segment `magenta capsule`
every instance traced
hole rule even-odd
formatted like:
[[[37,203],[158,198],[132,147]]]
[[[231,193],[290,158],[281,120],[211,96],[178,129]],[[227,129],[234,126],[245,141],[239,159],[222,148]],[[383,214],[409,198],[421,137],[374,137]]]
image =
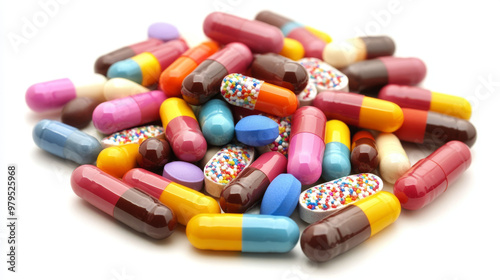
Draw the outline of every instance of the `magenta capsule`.
[[[116,62],[130,58],[140,53],[149,51],[155,47],[160,45],[164,43],[163,41],[155,38],[150,38],[150,39],[137,43],[127,46],[123,47],[101,56],[97,59],[94,65],[94,72],[105,76],[110,66]]]
[[[298,109],[292,117],[291,131],[288,156],[287,172],[295,176],[302,184],[306,185],[314,183],[320,178],[322,171],[322,164],[325,147],[324,139],[326,123],[326,117],[323,112],[316,108],[311,106],[306,106]]]
[[[252,53],[246,45],[239,43],[230,43],[221,50],[212,55],[201,63],[194,71],[185,78],[182,84],[181,94],[186,101],[193,105],[201,105],[220,92],[220,86],[222,81],[225,76],[231,73],[244,73],[250,65],[253,59]]]
[[[278,53],[282,50],[284,43],[284,38],[280,30],[276,27],[260,21],[249,20],[232,15],[220,12],[213,12],[206,17],[203,24],[203,29],[206,36],[220,43],[225,44],[236,42],[242,43],[249,47],[254,53],[266,53],[270,52],[274,53]]]
[[[155,121],[160,119],[159,110],[162,103],[166,98],[165,94],[161,91],[153,91],[116,99],[99,104],[95,109],[92,117],[95,128],[105,134],[110,134],[121,130]]]
[[[262,11],[256,16],[256,20],[261,21],[274,26],[280,28],[282,33],[287,37],[296,40],[302,44],[304,48],[305,52],[305,57],[314,57],[322,60],[323,51],[326,45],[326,42],[317,37],[313,34],[306,28],[302,25],[287,18],[272,12],[268,11]]]
[[[421,82],[426,77],[426,66],[419,58],[406,58],[387,56],[374,59],[362,61],[352,64],[341,70],[349,78],[349,90],[358,92],[362,91],[379,89],[387,84],[410,85],[415,85]]]
[[[74,192],[80,197],[99,209],[104,212],[137,231],[156,239],[162,239],[171,235],[177,224],[176,216],[169,208],[143,192],[128,185],[120,180],[115,178],[96,167],[91,165],[82,165],[74,170],[71,177],[71,185]]]
[[[243,213],[262,199],[267,188],[272,180],[285,171],[287,160],[285,156],[278,152],[272,151],[263,154],[254,161],[251,165],[240,172],[236,178],[235,178],[222,190],[219,201],[222,210],[227,213]]]
[[[402,208],[412,210],[417,210],[425,206],[433,201],[439,196],[444,193],[447,189],[471,164],[471,152],[467,145],[458,141],[450,141],[438,149],[426,158],[422,159],[413,166],[400,178],[394,183],[394,193],[401,203]]]

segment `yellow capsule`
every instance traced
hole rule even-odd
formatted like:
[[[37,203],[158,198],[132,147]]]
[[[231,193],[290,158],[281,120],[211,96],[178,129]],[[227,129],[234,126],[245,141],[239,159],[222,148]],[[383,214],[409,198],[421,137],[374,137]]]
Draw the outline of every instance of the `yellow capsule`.
[[[315,36],[325,42],[328,43],[332,42],[332,40],[331,36],[324,32],[316,29],[312,27],[308,26],[304,27]]]
[[[125,145],[110,147],[103,149],[99,154],[96,161],[96,166],[100,169],[109,174],[115,177],[120,178],[128,171],[133,168],[137,167],[136,158],[139,152],[139,144],[135,143]]]
[[[293,60],[298,60],[304,57],[305,51],[302,45],[299,41],[289,38],[284,38],[284,44],[283,48],[279,54],[285,57],[289,58]]]

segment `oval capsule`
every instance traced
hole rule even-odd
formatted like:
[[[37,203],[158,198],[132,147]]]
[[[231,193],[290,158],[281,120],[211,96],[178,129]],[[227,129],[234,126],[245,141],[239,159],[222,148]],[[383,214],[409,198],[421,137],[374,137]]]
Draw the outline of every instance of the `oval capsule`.
[[[124,175],[122,181],[148,194],[157,199],[171,209],[176,215],[178,223],[186,226],[190,219],[199,214],[206,213],[220,213],[220,208],[216,200],[199,192],[187,187],[169,180],[161,176],[140,168],[136,168],[130,170]]]
[[[289,38],[284,38],[284,42],[283,49],[278,53],[281,55],[288,58],[296,61],[304,57],[305,52],[304,48],[300,42],[296,40]]]
[[[42,112],[55,109],[59,109],[69,102],[77,97],[90,97],[100,101],[104,101],[103,92],[103,88],[107,78],[99,74],[95,74],[87,78],[83,78],[82,80],[66,78],[34,84],[27,89],[25,99],[27,104],[30,109],[36,112]]]
[[[132,57],[141,53],[149,51],[160,45],[164,43],[163,41],[155,38],[148,38],[150,39],[120,48],[104,55],[100,56],[96,61],[94,65],[94,72],[105,76],[107,73],[109,68],[115,63]]]
[[[404,108],[409,108],[436,112],[467,120],[470,119],[471,113],[471,105],[465,98],[431,91],[421,88],[409,86],[387,85],[378,93],[378,98],[393,102]]]
[[[169,208],[143,192],[113,177],[94,166],[90,165],[82,165],[74,170],[71,176],[71,185],[74,192],[80,197],[102,211],[135,230],[156,239],[162,239],[171,235],[177,224],[176,216]]]
[[[151,91],[151,90],[133,81],[123,78],[112,78],[105,83],[103,91],[104,97],[107,101],[121,98]]]
[[[230,104],[252,110],[256,110],[282,117],[288,116],[294,113],[298,106],[298,100],[295,94],[288,89],[284,88],[250,77],[235,73],[226,76],[222,81],[220,91],[225,100]]]
[[[139,146],[137,158],[137,164],[141,167],[145,169],[150,171],[157,172],[161,171],[171,158],[171,150],[170,146],[167,141],[163,139],[153,138],[149,138],[142,142]]]
[[[309,74],[309,80],[312,82],[319,92],[324,91],[343,91],[345,92],[349,90],[349,81],[347,76],[343,73],[336,69],[319,59],[306,57],[298,61],[301,65],[305,67]]]
[[[159,86],[162,91],[164,91],[167,97],[182,97],[181,92],[183,80],[200,65],[199,64],[219,50],[219,46],[217,43],[210,41],[206,41],[195,47],[191,48],[185,52],[161,73],[159,81]]]
[[[349,78],[349,87],[351,91],[359,92],[369,90],[377,90],[388,84],[409,85],[415,85],[421,82],[426,77],[426,66],[419,58],[404,58],[387,56],[358,62],[350,65],[342,70],[345,75]]]
[[[376,138],[376,144],[378,151],[380,161],[379,165],[379,169],[381,177],[386,181],[392,184],[394,184],[411,166],[410,162],[405,151],[402,146],[400,141],[394,134],[390,133],[380,133]]]
[[[231,73],[244,73],[251,63],[253,58],[251,50],[245,45],[240,43],[230,43],[222,49],[209,57],[204,61],[192,72],[183,80],[181,92],[183,98],[189,103],[193,105],[199,105],[204,103],[220,92],[221,83],[225,76]]]
[[[222,100],[218,99],[213,99],[202,105],[199,110],[198,117],[199,123],[203,134],[207,142],[212,145],[219,146],[227,144],[233,139],[235,127],[232,114],[228,104]]]
[[[94,110],[101,102],[95,99],[86,97],[77,97],[66,104],[63,108],[61,112],[61,121],[64,123],[80,129],[86,127],[92,120],[92,115]]]
[[[246,168],[222,190],[221,195],[219,200],[221,208],[225,213],[243,213],[253,206],[261,200],[269,184],[277,176],[285,171],[287,160],[281,153],[275,152],[268,152],[258,157],[250,166]]]
[[[114,133],[106,137],[101,140],[101,144],[105,147],[118,146],[133,143],[138,143],[138,144],[146,139],[154,137],[160,139],[164,138],[165,135],[162,127],[158,125],[146,125],[148,126],[133,127],[135,128],[128,129]]]
[[[169,142],[172,149],[177,158],[184,161],[195,162],[202,159],[207,149],[207,143],[202,133],[197,120],[190,106],[182,99],[174,97],[166,99],[162,104],[159,111],[166,137]]]
[[[269,52],[278,53],[283,49],[283,35],[277,27],[259,21],[249,20],[229,14],[220,12],[213,12],[206,17],[203,24],[203,30],[206,36],[220,43],[225,44],[236,42],[242,43],[248,46],[254,53],[265,53]]]
[[[139,144],[130,144],[106,148],[102,150],[97,158],[96,162],[96,166],[100,169],[109,174],[115,177],[120,178],[129,170],[136,167],[137,165],[136,159],[138,155],[139,151]]]
[[[46,151],[61,158],[70,160],[79,164],[87,164],[95,162],[99,153],[101,152],[102,148],[98,140],[91,136],[73,127],[57,121],[49,120],[44,119],[37,123],[33,130],[32,136],[34,141],[37,146]]]
[[[253,147],[240,144],[228,144],[216,152],[208,161],[205,165],[203,170],[204,174],[205,189],[208,194],[215,197],[219,197],[222,190],[246,168],[253,162],[255,151]]]
[[[469,147],[463,143],[458,141],[450,141],[427,157],[421,160],[411,167],[402,177],[398,179],[394,185],[394,193],[401,203],[402,207],[409,210],[417,210],[429,204],[446,191],[449,186],[455,182],[458,178],[471,165],[471,153]]]
[[[313,105],[321,110],[325,114],[328,119],[337,119],[342,121],[349,125],[352,125],[367,129],[371,129],[386,132],[393,132],[400,128],[403,123],[404,118],[402,109],[397,105],[391,102],[354,93],[334,92],[327,91],[319,93],[313,102]]]
[[[133,81],[144,86],[149,86],[158,82],[161,72],[166,69],[169,65],[179,57],[189,48],[184,41],[179,39],[180,40],[173,40],[158,46],[148,52],[144,52],[125,60],[114,63],[108,70],[107,77],[110,78],[122,77]]]
[[[425,145],[434,148],[440,147],[449,141],[456,140],[463,142],[470,147],[474,145],[477,135],[475,127],[469,121],[433,112],[406,108],[403,107],[404,121],[400,129],[399,129],[393,133],[401,140]]]
[[[301,248],[304,253],[310,260],[318,262],[325,262],[355,247],[371,237],[397,220],[401,211],[401,206],[397,198],[389,192],[381,191],[365,199],[360,200],[337,211],[331,215],[315,223],[310,225],[303,231],[300,242]]]
[[[254,59],[250,68],[251,77],[262,80],[266,82],[292,90],[296,94],[301,93],[307,85],[309,80],[309,75],[306,69],[300,64],[280,55],[272,53],[266,54],[258,54],[254,55]]]
[[[383,189],[383,180],[374,174],[364,173],[359,174],[347,176],[323,183],[312,187],[302,192],[299,197],[299,215],[302,220],[308,223],[313,223],[330,215],[339,209],[360,200],[375,194]]]
[[[328,181],[349,175],[351,170],[350,155],[351,142],[350,139],[350,130],[346,124],[338,120],[331,120],[326,122],[325,135],[325,150],[323,158],[322,171],[322,178]]]
[[[353,38],[343,41],[337,41],[327,44],[323,52],[323,60],[329,64],[336,68],[344,68],[353,63],[369,59],[385,56],[392,56],[395,51],[395,43],[389,36],[365,36]]]
[[[289,146],[288,157],[287,172],[295,176],[302,184],[306,185],[314,183],[320,178],[322,171],[322,167],[325,145],[324,141],[326,120],[325,115],[317,108],[310,106],[306,106],[298,109],[292,117],[291,133]]]
[[[275,253],[285,253],[291,251],[295,246],[298,241],[300,233],[297,225],[294,221],[287,217],[266,215],[242,214],[200,214],[191,219],[186,228],[186,234],[188,239],[193,246],[199,249],[207,250],[253,252],[266,253],[272,252]]]
[[[104,102],[97,106],[93,113],[93,124],[97,130],[105,134],[109,134],[128,128],[141,125],[161,119],[160,118],[159,110],[162,103],[166,98],[165,94],[161,91],[153,91]]]
[[[375,140],[373,136],[370,132],[366,131],[360,131],[354,134],[352,141],[351,164],[352,172],[357,173],[361,172],[365,173],[374,171],[378,166],[380,162],[380,158]]]

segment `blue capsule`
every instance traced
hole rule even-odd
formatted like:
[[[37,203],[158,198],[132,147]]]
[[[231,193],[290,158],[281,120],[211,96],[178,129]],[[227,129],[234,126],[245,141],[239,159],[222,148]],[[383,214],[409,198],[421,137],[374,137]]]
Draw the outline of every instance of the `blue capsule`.
[[[201,106],[198,116],[199,123],[203,134],[207,142],[212,145],[221,146],[230,142],[234,136],[234,123],[232,114],[228,104],[221,100],[217,99],[213,99]]]

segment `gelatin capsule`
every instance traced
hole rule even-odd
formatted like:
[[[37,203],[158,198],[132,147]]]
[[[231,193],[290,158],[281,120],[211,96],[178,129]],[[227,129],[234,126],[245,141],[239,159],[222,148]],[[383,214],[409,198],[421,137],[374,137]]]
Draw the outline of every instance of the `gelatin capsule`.
[[[347,125],[341,121],[337,120],[331,120],[326,122],[325,135],[325,150],[323,158],[322,171],[322,178],[328,181],[349,175],[351,170],[350,155],[351,154],[350,147],[351,149],[350,131]]]
[[[92,115],[94,110],[101,102],[95,99],[86,97],[77,97],[66,104],[63,108],[61,112],[61,121],[64,123],[80,129],[86,127],[92,120]]]
[[[151,90],[133,81],[123,78],[112,78],[107,81],[104,86],[103,92],[105,100],[109,101],[112,100],[134,95],[151,91]]]
[[[120,145],[122,146],[109,147],[102,150],[97,157],[96,166],[100,169],[112,176],[117,178],[121,178],[126,172],[137,166],[136,158],[137,158],[139,151],[139,144],[133,143],[134,144]]]
[[[137,158],[137,164],[141,167],[145,169],[150,171],[157,172],[161,171],[171,158],[171,150],[170,146],[167,141],[163,139],[153,138],[149,138],[140,143]]]
[[[393,185],[411,166],[410,162],[405,151],[402,146],[400,141],[394,134],[390,133],[380,133],[376,138],[376,144],[378,151],[380,161],[379,166],[380,175],[383,179]]]
[[[149,125],[145,126],[136,127],[117,132],[106,137],[101,140],[102,147],[118,146],[133,143],[139,143],[144,140],[153,137],[161,139],[164,138],[165,135],[162,127],[158,125]]]
[[[305,67],[309,74],[309,81],[311,81],[319,92],[324,91],[340,91],[347,92],[349,89],[349,84],[348,77],[343,73],[336,69],[319,59],[315,58],[306,57],[298,61],[301,65]]]
[[[366,131],[358,131],[353,137],[352,143],[351,162],[352,172],[357,173],[366,173],[373,172],[378,166],[380,162],[379,154],[375,140],[373,136],[370,132]]]
[[[284,44],[283,49],[278,53],[281,55],[288,58],[296,61],[304,57],[305,52],[304,48],[300,42],[296,40],[289,38],[284,38]]]
[[[233,139],[235,126],[232,114],[228,104],[222,100],[218,99],[213,99],[202,105],[199,110],[198,117],[199,123],[203,134],[207,142],[212,145],[221,146],[229,143]]]

